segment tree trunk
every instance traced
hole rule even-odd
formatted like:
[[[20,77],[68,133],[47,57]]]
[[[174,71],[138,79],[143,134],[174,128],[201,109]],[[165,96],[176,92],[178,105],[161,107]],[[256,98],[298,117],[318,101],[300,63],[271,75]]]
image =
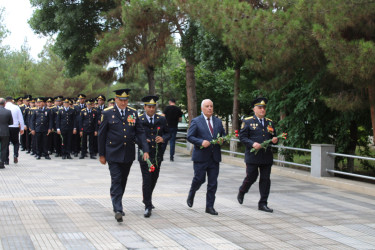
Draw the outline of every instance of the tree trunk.
[[[350,141],[347,153],[353,155],[355,154],[356,146],[358,138],[358,132],[357,125],[354,119],[350,123]],[[354,158],[347,158],[347,170],[348,172],[353,173],[354,171]]]
[[[375,87],[374,85],[370,85],[368,86],[369,98],[370,107],[371,117],[372,124],[373,136],[373,143],[375,146]]]
[[[283,153],[282,155],[282,149],[278,149],[278,160],[283,161],[285,161],[285,157]],[[280,121],[283,120],[286,116],[285,108],[286,109],[284,106],[284,111],[280,111]],[[277,165],[284,167],[286,165],[283,163],[278,163]],[[283,142],[279,144],[279,145],[283,146]]]
[[[232,132],[239,129],[239,103],[238,99],[239,95],[239,89],[240,71],[240,67],[236,67],[235,71],[234,84],[233,103],[233,108],[232,127]],[[236,152],[237,150],[237,142],[233,141],[231,141],[230,144],[230,151]],[[231,156],[234,156],[234,154],[231,154]]]
[[[186,61],[186,86],[187,96],[188,110],[189,126],[190,124],[192,119],[197,116],[197,108],[196,87],[194,66],[193,64],[192,64],[187,60]]]
[[[149,89],[149,95],[155,95],[155,77],[154,79],[155,68],[152,66],[147,66],[146,71],[148,81]]]

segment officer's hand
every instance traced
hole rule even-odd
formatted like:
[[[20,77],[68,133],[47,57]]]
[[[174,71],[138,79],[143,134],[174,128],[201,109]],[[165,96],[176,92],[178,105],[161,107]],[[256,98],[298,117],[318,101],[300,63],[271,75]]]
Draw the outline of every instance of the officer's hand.
[[[52,128],[51,132],[54,132],[54,128]]]
[[[100,156],[99,159],[100,163],[104,165],[106,164],[106,160],[105,156]]]
[[[253,144],[253,149],[254,147],[257,151],[258,150],[262,148],[261,144],[260,144],[256,142]]]
[[[73,134],[77,134],[77,130],[75,128],[73,131]]]
[[[273,137],[272,139],[272,143],[276,144],[278,142],[278,138],[277,137]]]
[[[26,131],[28,129],[26,125],[25,124],[24,128]]]
[[[143,159],[145,162],[148,158],[149,160],[149,155],[146,151],[143,155]]]
[[[94,133],[94,136],[97,136],[98,134],[98,132],[96,130]]]
[[[51,129],[48,129],[47,136],[51,133]]]
[[[35,135],[35,130],[31,130],[31,134],[34,135]]]
[[[202,143],[202,145],[205,149],[206,148],[210,146],[210,142],[206,140],[205,139]]]
[[[57,134],[59,134],[60,136],[61,132],[60,130],[59,130],[57,130]]]
[[[146,139],[146,140],[149,144],[151,141],[152,140]]]
[[[20,130],[20,134],[23,135],[24,134],[24,130]]]
[[[80,137],[84,136],[83,135],[83,132],[80,132]]]
[[[161,136],[157,136],[155,139],[156,143],[163,143],[164,141],[164,140]]]

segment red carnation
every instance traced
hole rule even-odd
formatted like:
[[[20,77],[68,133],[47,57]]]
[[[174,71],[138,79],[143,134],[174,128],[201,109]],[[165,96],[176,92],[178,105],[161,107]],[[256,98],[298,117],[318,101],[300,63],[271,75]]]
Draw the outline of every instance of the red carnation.
[[[157,127],[157,130],[160,130],[160,127]]]

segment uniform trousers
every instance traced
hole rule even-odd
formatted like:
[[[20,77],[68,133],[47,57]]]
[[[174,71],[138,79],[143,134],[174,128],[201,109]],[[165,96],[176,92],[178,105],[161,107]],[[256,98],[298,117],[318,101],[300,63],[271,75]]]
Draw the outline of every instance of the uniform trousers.
[[[7,154],[6,154],[9,142],[9,136],[0,136],[0,160],[1,158],[0,166],[3,167],[4,167],[4,164],[7,160]]]
[[[26,150],[26,144],[27,130],[24,130],[24,135],[23,133],[20,137],[20,141],[22,149],[22,150]]]
[[[37,156],[48,156],[48,138],[47,133],[49,132],[45,131],[47,132],[37,132],[35,133],[36,143],[36,152]]]
[[[18,157],[19,149],[19,144],[20,146],[19,139],[19,128],[15,127],[9,127],[10,136],[9,137],[8,147],[6,153],[6,157],[8,162],[9,160],[9,148],[11,142],[13,145],[13,149],[14,157]]]
[[[92,156],[95,154],[94,151],[94,140],[97,138],[94,136],[94,132],[83,132],[82,139],[81,137],[82,141],[81,154],[83,155],[87,153],[87,142],[89,142],[89,151]]]
[[[73,131],[71,130],[61,130],[62,140],[62,155],[65,156],[70,155],[70,154],[72,150],[72,141]]]
[[[267,205],[267,202],[270,190],[271,183],[270,176],[272,164],[248,164],[247,162],[246,167],[246,174],[247,174],[240,188],[239,187],[239,191],[243,193],[247,193],[249,190],[252,184],[256,181],[260,171],[259,187],[260,195],[261,196],[258,204],[261,205]],[[259,168],[259,173],[258,171]]]
[[[59,134],[55,133],[51,134],[53,135],[54,139],[53,138],[54,146],[55,150],[57,154],[61,154],[62,151],[61,146],[62,142],[61,137]]]
[[[217,180],[219,173],[219,162],[217,162],[211,157],[208,161],[204,162],[193,162],[194,168],[194,175],[189,193],[189,195],[194,195],[195,193],[205,181],[206,175],[208,180],[206,198],[206,207],[213,207],[215,200],[215,196],[217,189],[218,184]]]
[[[161,161],[158,161],[158,167],[155,166],[155,171],[153,172],[149,172],[149,168],[147,162],[145,161],[140,161],[140,166],[142,174],[142,181],[143,203],[145,204],[145,208],[152,208],[152,194],[157,182],[159,176],[161,164]]]
[[[109,169],[111,177],[111,182],[110,193],[113,206],[113,211],[116,212],[123,212],[122,200],[125,190],[128,176],[133,162],[121,162],[123,163],[108,161]]]

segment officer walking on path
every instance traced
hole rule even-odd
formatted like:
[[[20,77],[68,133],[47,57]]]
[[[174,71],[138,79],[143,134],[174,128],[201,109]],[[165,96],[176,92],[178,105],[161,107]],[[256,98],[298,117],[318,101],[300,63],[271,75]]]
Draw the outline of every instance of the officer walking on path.
[[[147,162],[143,160],[140,154],[138,159],[140,163],[141,170],[143,183],[142,184],[143,198],[143,202],[145,205],[144,217],[150,217],[152,212],[153,207],[152,200],[152,194],[157,182],[159,176],[161,164],[163,160],[163,156],[166,148],[168,139],[170,138],[170,134],[168,130],[166,118],[156,114],[156,105],[159,98],[158,96],[147,96],[141,99],[144,103],[144,108],[145,112],[139,119],[145,131],[147,140],[149,147],[150,152],[149,153],[151,162],[155,167],[154,171],[150,170]],[[140,144],[139,149],[142,149]]]
[[[87,143],[89,138],[89,148],[90,158],[92,159],[96,159],[95,154],[94,145],[94,141],[97,135],[98,125],[97,118],[98,120],[98,113],[96,109],[92,107],[94,103],[94,99],[91,99],[86,102],[86,108],[82,109],[79,118],[79,129],[82,142],[80,159],[84,159],[86,155],[87,149]]]
[[[272,143],[276,144],[278,141],[273,121],[265,117],[266,113],[266,107],[268,100],[265,98],[258,98],[252,101],[252,107],[255,115],[244,119],[242,123],[239,138],[242,143],[246,146],[245,154],[246,172],[246,176],[240,188],[237,197],[238,202],[242,205],[244,196],[249,190],[251,186],[256,180],[260,171],[260,179],[259,183],[260,199],[258,203],[258,208],[259,210],[272,213],[273,209],[269,208],[267,200],[269,195],[271,182],[270,179],[271,168],[273,163],[273,156],[271,147],[266,148],[262,148],[261,143],[272,138]],[[251,152],[249,151],[254,148],[258,152]]]
[[[142,148],[144,152],[143,159],[145,160],[149,158],[149,150],[144,130],[141,124],[136,110],[132,108],[128,107],[128,101],[130,89],[121,89],[114,91],[116,95],[114,107],[109,107],[102,112],[101,118],[101,122],[98,133],[98,139],[100,162],[105,165],[108,160],[108,164],[111,177],[111,185],[110,192],[113,206],[113,210],[115,213],[115,218],[118,222],[122,222],[125,214],[123,210],[122,199],[126,187],[127,179],[130,169],[135,158],[135,143],[136,137],[139,144],[142,144]]]
[[[6,168],[5,167],[5,162],[7,158],[6,152],[8,146],[10,133],[9,132],[9,125],[13,124],[13,120],[11,111],[6,109],[5,108],[5,102],[6,102],[4,98],[0,98],[0,149],[0,169]]]

